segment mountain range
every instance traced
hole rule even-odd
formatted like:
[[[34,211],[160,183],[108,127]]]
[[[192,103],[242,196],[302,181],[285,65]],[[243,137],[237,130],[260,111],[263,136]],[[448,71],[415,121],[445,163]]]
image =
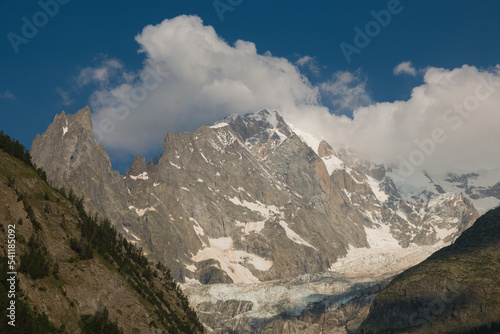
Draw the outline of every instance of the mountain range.
[[[62,113],[56,116],[45,133],[36,137],[31,148],[32,160],[44,169],[53,187],[70,189],[83,198],[87,209],[109,218],[119,231],[151,260],[163,263],[171,269],[173,277],[184,284],[184,288],[205,326],[215,331],[233,330],[248,331],[272,327],[274,332],[280,332],[287,323],[283,314],[294,314],[296,326],[305,326],[299,316],[310,307],[297,302],[282,303],[291,296],[278,293],[266,312],[259,308],[266,296],[259,292],[253,296],[225,297],[216,287],[235,289],[244,284],[246,293],[266,287],[269,292],[296,279],[317,292],[319,277],[342,277],[352,281],[341,289],[345,293],[356,282],[371,291],[359,306],[366,307],[375,294],[374,286],[423,260],[435,251],[450,244],[483,213],[500,202],[500,170],[459,172],[451,171],[445,175],[431,175],[423,170],[403,178],[396,168],[363,160],[347,149],[334,148],[324,141],[289,124],[278,112],[265,110],[245,115],[231,115],[210,126],[201,126],[197,131],[165,135],[162,155],[148,162],[138,155],[124,176],[113,170],[108,153],[94,137],[90,109],[86,107],[73,115]],[[221,317],[213,317],[216,308]],[[209,287],[217,282],[215,290]]]

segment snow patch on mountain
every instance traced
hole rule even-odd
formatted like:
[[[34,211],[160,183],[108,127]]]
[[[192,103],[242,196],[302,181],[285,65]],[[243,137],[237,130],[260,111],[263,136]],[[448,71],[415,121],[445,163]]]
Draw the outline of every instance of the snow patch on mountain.
[[[443,241],[431,246],[418,246],[402,248],[390,232],[389,226],[381,224],[378,228],[369,228],[365,227],[367,238],[370,248],[355,248],[350,246],[347,255],[336,262],[330,267],[330,271],[342,274],[347,278],[378,277],[382,275],[397,274],[408,268],[417,264],[424,260],[433,253],[446,245]],[[438,232],[443,238],[456,231],[443,229]]]
[[[331,175],[335,170],[339,170],[345,169],[345,165],[343,161],[335,156],[333,154],[332,156],[323,158],[322,159],[327,169],[329,175]]]
[[[496,184],[500,181],[500,168],[495,168],[497,169],[487,170],[482,170],[477,172],[478,175],[469,179],[469,185],[479,187],[490,187]]]
[[[373,178],[367,175],[366,174],[367,179],[367,183],[371,186],[372,191],[380,203],[384,203],[390,197],[382,190],[381,189],[380,182]]]
[[[242,228],[244,235],[248,235],[253,232],[256,233],[260,233],[265,227],[265,221],[248,222],[244,222],[236,221],[235,224],[238,227]]]
[[[270,217],[274,215],[278,215],[282,216],[282,214],[278,207],[277,207],[273,205],[266,205],[258,201],[254,202],[249,202],[245,200],[241,201],[238,197],[234,197],[232,198],[228,198],[229,201],[236,205],[244,207],[250,210],[250,211],[259,212],[265,219],[269,219]]]
[[[191,264],[188,265],[187,263],[185,266],[186,270],[187,269],[191,271],[191,272],[195,272],[197,269],[195,265]]]
[[[437,234],[440,239],[443,240],[450,235],[454,234],[458,232],[458,228],[454,227],[450,228],[440,228],[436,226],[433,226],[433,227]],[[454,218],[456,219],[456,222],[458,222],[458,218]]]
[[[136,176],[130,175],[130,178],[134,180],[142,179],[143,180],[148,180],[149,178],[148,173],[146,172],[144,172]]]
[[[189,285],[202,285],[202,284],[199,280],[192,278],[185,277],[186,284]]]
[[[210,246],[200,249],[197,254],[192,257],[192,260],[196,262],[204,261],[210,259],[218,261],[222,270],[227,273],[234,283],[260,283],[259,279],[253,275],[251,271],[245,266],[250,263],[256,270],[263,271],[269,270],[273,264],[273,261],[265,259],[257,255],[249,253],[245,251],[235,250],[233,246],[233,241],[231,237],[223,237],[221,238],[210,238],[209,241]]]
[[[149,211],[157,211],[154,207],[150,207],[142,209],[139,209],[133,206],[129,206],[129,209],[135,211],[137,215],[141,217],[142,216]]]
[[[199,224],[194,218],[191,217],[188,219],[196,224],[193,227],[195,231],[195,233],[199,236],[204,236],[205,234],[204,230],[203,229]]]
[[[290,126],[295,134],[305,143],[317,154],[320,144],[322,140],[309,133],[305,132],[294,127]],[[330,175],[336,170],[342,169],[346,169],[345,164],[342,160],[334,155],[327,157],[320,157],[324,163],[329,175]]]
[[[298,129],[291,125],[290,126],[295,134],[315,152],[317,153],[321,140],[313,135],[311,134]]]
[[[365,227],[366,237],[371,249],[381,249],[385,250],[390,249],[400,249],[402,248],[392,234],[391,234],[389,226],[383,224],[376,228],[371,228]]]
[[[229,124],[224,122],[220,122],[222,123],[218,123],[211,126],[209,126],[209,128],[216,129],[224,127],[229,126]]]
[[[285,231],[287,238],[291,240],[295,243],[307,246],[316,250],[318,250],[316,248],[306,241],[291,229],[289,228],[287,223],[284,221],[280,221],[279,224]]]
[[[170,161],[169,160],[170,165],[171,165],[176,168],[179,169],[181,169],[181,167],[175,164]]]

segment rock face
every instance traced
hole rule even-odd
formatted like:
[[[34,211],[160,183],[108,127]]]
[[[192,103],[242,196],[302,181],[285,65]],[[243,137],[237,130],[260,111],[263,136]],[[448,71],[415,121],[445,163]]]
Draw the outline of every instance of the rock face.
[[[331,188],[327,172],[313,151],[288,129],[289,138],[277,130],[251,123],[240,131],[249,136],[246,141],[227,123],[219,123],[212,127],[202,127],[193,133],[168,134],[164,143],[163,154],[156,167],[137,158],[124,179],[129,190],[129,208],[135,211],[149,232],[147,236],[136,234],[146,250],[152,254],[166,253],[172,260],[167,264],[177,268],[179,259],[185,266],[178,271],[178,278],[203,282],[223,282],[248,283],[295,276],[305,272],[318,272],[326,270],[339,255],[345,254],[348,241],[358,246],[366,246],[366,240],[344,237],[331,221],[331,213],[316,210],[314,202],[326,201]],[[362,227],[359,223],[359,233],[362,237]]]
[[[85,315],[92,316],[102,314],[104,307],[109,313],[109,319],[123,329],[125,333],[156,333],[173,332],[174,327],[183,332],[202,332],[200,323],[189,310],[186,299],[176,288],[176,284],[166,272],[146,265],[138,266],[136,262],[124,260],[118,265],[108,253],[94,251],[92,258],[80,258],[71,240],[80,245],[86,242],[81,232],[82,217],[75,206],[65,197],[40,179],[35,171],[20,161],[6,154],[0,149],[0,240],[2,306],[7,299],[6,282],[7,268],[7,231],[15,225],[16,254],[15,261],[18,282],[16,303],[17,315],[16,329],[25,333],[57,332],[56,330],[42,331],[41,327],[30,328],[34,314],[45,314],[49,322],[58,328],[64,326],[60,332],[81,333]],[[5,320],[0,323],[0,333],[10,333],[11,329]],[[142,275],[146,267],[150,269],[150,276]],[[131,255],[123,251],[118,253],[123,258]],[[6,319],[6,308],[2,307],[1,315]],[[35,260],[29,260],[37,253]]]
[[[45,170],[52,185],[57,188],[64,187],[68,192],[71,187],[80,196],[84,195],[88,209],[104,214],[118,224],[122,221],[123,214],[127,208],[126,188],[123,179],[118,172],[113,170],[111,164],[109,156],[102,145],[94,138],[92,125],[91,110],[87,107],[80,110],[75,115],[67,115],[63,112],[55,116],[54,120],[43,135],[38,135],[33,142],[30,153],[34,162]]]
[[[377,296],[363,325],[361,333],[375,333],[395,330],[410,333],[427,333],[464,332],[484,326],[482,332],[486,332],[487,327],[493,324],[500,330],[500,207],[481,216],[472,227],[467,230],[451,245],[440,250],[418,265],[406,271],[397,277]]]
[[[232,115],[211,126],[203,126],[191,133],[168,133],[163,144],[163,154],[148,163],[141,156],[135,159],[129,171],[123,176],[112,170],[107,153],[92,135],[90,111],[86,108],[73,115],[58,114],[45,133],[35,139],[32,148],[33,161],[45,169],[49,180],[57,186],[72,187],[78,195],[84,195],[89,207],[110,218],[120,231],[133,243],[141,247],[150,259],[163,262],[171,269],[175,278],[189,286],[198,284],[227,283],[253,284],[271,280],[280,280],[332,270],[355,276],[363,275],[359,268],[395,274],[422,260],[422,256],[452,242],[464,230],[473,224],[478,215],[468,195],[453,190],[451,181],[424,173],[417,173],[409,179],[404,179],[390,167],[359,160],[347,151],[334,149],[323,141],[292,127],[277,112],[264,110],[243,116]],[[214,307],[223,307],[215,296]],[[203,312],[208,306],[200,305],[198,311]],[[349,263],[356,263],[357,273]]]

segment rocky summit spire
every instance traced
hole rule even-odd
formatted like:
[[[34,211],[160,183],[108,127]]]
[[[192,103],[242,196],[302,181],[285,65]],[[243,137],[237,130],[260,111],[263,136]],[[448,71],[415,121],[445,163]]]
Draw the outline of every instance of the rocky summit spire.
[[[73,117],[74,122],[84,128],[91,132],[93,131],[93,127],[91,113],[90,108],[87,106],[82,109],[79,110]]]
[[[63,112],[54,118],[54,122],[50,124],[46,132],[36,137],[32,144],[31,151],[33,162],[45,170],[49,181],[54,187],[64,187],[68,191],[71,187],[79,197],[84,195],[87,200],[86,204],[91,211],[96,210],[102,212],[106,206],[113,209],[107,214],[111,218],[117,217],[116,212],[127,208],[126,191],[123,179],[112,167],[109,156],[103,146],[94,138],[90,108],[88,106],[73,114],[67,114]]]

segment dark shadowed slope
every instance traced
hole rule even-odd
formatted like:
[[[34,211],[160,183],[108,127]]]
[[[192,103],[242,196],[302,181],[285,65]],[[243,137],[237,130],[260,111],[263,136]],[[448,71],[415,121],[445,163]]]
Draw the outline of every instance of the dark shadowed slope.
[[[499,332],[500,316],[500,208],[496,208],[482,216],[451,245],[435,253],[422,263],[406,271],[394,279],[376,298],[371,308],[369,315],[362,326],[364,333],[387,333],[391,332],[426,333],[466,333],[481,329],[476,332]]]
[[[110,225],[109,221],[88,215],[83,208],[83,201],[71,192],[67,197],[48,185],[29,164],[29,159],[20,160],[0,149],[0,301],[0,333],[161,333],[193,333],[202,332],[202,327],[187,301],[164,266],[150,264],[137,248],[116,233],[116,229]],[[7,305],[10,301],[6,291],[10,289],[6,276],[9,271],[17,271],[16,301],[16,327],[9,326],[6,319]],[[7,238],[10,232],[15,232],[15,257],[9,258],[15,260],[14,268],[7,268],[8,246]]]

